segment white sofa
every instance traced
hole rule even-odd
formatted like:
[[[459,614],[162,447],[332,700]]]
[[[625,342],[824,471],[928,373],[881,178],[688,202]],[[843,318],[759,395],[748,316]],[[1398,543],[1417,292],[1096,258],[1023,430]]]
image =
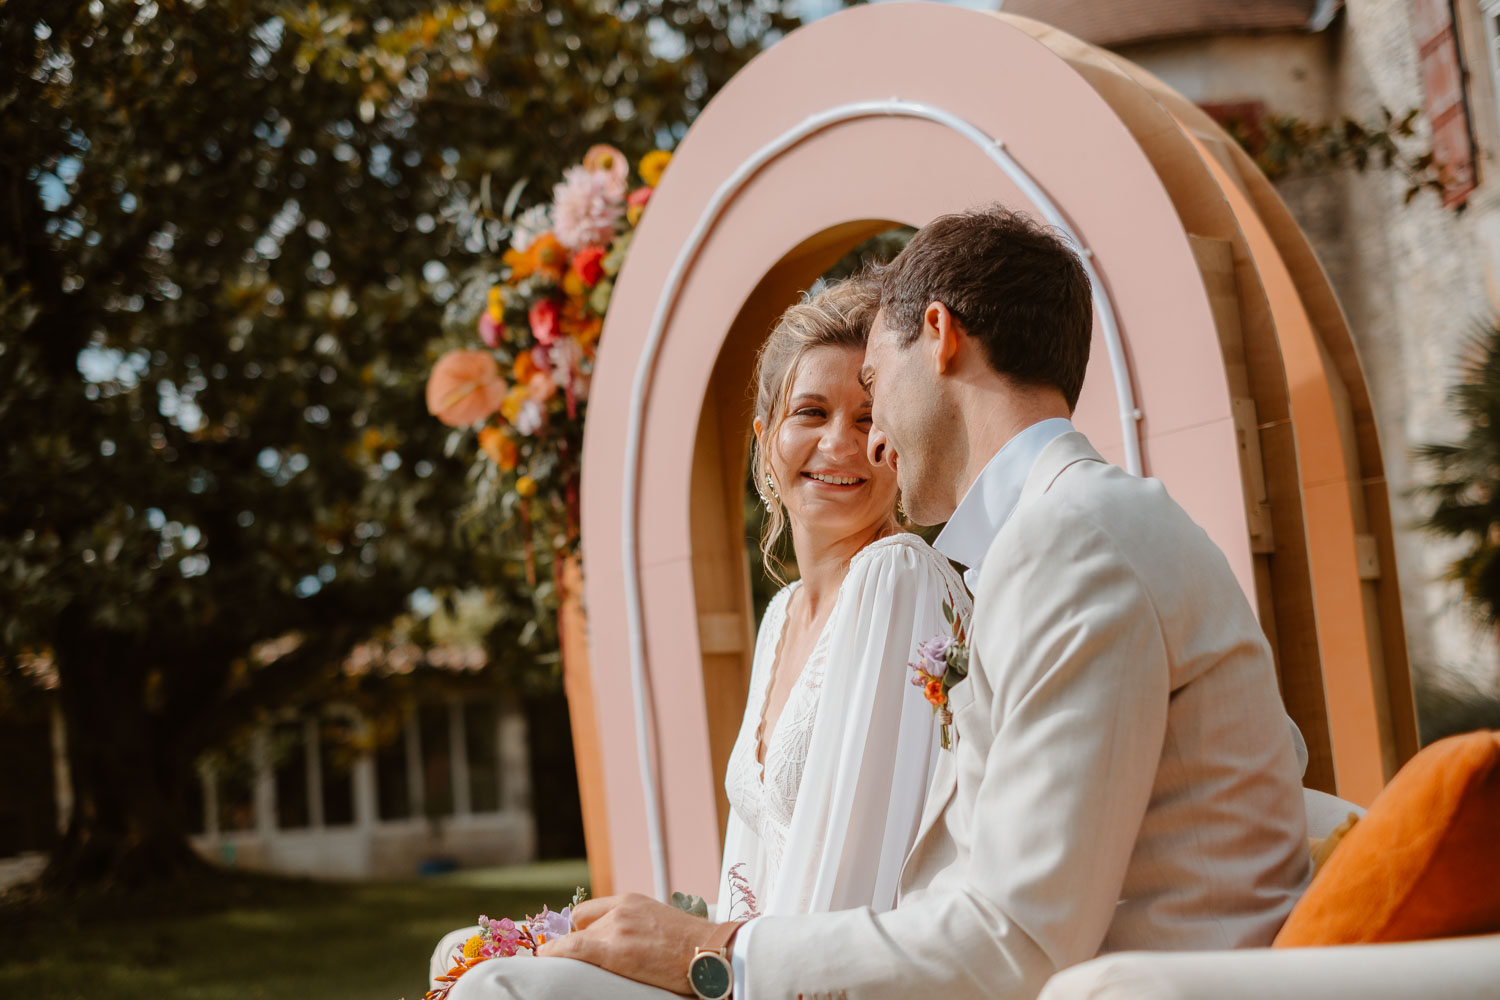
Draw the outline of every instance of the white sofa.
[[[1109,954],[1060,972],[1050,980],[1037,1000],[1363,1000],[1500,1000],[1500,935],[1408,943],[1320,948],[1271,949],[1265,948],[1215,952],[1130,952]],[[1325,837],[1352,812],[1363,814],[1360,808],[1322,792],[1306,791],[1310,836]]]

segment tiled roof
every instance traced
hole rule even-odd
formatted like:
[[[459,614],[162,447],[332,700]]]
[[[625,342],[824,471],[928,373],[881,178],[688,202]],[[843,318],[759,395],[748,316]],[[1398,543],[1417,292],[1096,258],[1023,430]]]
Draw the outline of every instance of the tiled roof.
[[[1285,31],[1319,31],[1326,27],[1342,4],[1340,0],[1004,0],[996,5],[1004,11],[1043,21],[1093,44],[1110,47],[1150,41],[1187,37]]]

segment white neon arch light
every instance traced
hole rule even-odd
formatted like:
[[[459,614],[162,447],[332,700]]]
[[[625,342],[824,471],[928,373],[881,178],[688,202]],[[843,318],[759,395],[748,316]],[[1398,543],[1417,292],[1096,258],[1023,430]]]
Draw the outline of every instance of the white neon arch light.
[[[932,105],[893,99],[846,103],[813,115],[757,150],[716,190],[678,254],[657,303],[633,380],[625,448],[622,517],[622,551],[638,763],[641,771],[655,895],[664,901],[668,896],[666,847],[662,827],[661,804],[649,738],[655,731],[649,700],[639,576],[637,526],[640,448],[645,406],[662,338],[688,268],[727,204],[757,171],[795,145],[833,125],[870,117],[901,117],[925,120],[947,127],[974,143],[1015,183],[1046,220],[1075,246],[1090,280],[1093,303],[1104,337],[1114,382],[1122,432],[1125,468],[1134,475],[1142,474],[1139,422],[1142,415],[1136,405],[1126,358],[1112,303],[1094,265],[1093,256],[1046,193],[1004,149],[1004,144],[957,115]]]

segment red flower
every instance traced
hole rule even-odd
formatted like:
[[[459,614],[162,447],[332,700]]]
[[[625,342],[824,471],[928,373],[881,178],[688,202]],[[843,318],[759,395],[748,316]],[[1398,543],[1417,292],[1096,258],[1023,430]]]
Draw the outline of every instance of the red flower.
[[[603,275],[602,262],[604,255],[604,248],[596,246],[590,246],[576,254],[572,260],[572,267],[586,287],[594,287]]]
[[[545,299],[533,305],[529,311],[529,323],[532,332],[539,344],[550,346],[561,337],[560,314],[558,304],[553,299]]]

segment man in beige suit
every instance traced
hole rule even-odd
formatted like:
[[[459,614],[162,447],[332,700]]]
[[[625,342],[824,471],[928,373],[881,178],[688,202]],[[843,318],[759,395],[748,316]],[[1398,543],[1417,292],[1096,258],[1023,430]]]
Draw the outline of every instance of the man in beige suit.
[[[942,757],[896,908],[758,919],[741,928],[709,924],[637,895],[588,902],[576,912],[581,930],[543,948],[544,955],[578,962],[487,962],[488,984],[502,996],[662,997],[660,990],[720,997],[727,975],[707,975],[707,993],[689,983],[687,968],[733,971],[730,991],[739,1000],[1034,997],[1054,972],[1113,949],[1216,949],[1269,944],[1308,878],[1305,818],[1291,733],[1284,720],[1269,647],[1222,554],[1154,479],[1139,479],[1105,463],[1068,419],[1079,396],[1093,318],[1087,277],[1072,250],[1025,217],[994,208],[943,217],[921,230],[882,276],[881,311],[869,340],[864,374],[875,399],[870,457],[896,467],[907,511],[919,523],[948,522],[936,547],[966,566],[975,597],[970,675],[950,691],[957,745]]]

